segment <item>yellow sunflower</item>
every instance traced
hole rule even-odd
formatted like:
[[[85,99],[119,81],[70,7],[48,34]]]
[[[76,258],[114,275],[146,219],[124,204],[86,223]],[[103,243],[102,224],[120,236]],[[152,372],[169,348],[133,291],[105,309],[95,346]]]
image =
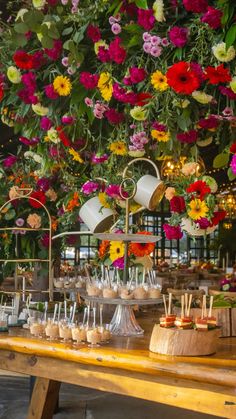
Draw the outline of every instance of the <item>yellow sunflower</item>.
[[[166,142],[169,141],[170,137],[170,133],[167,131],[151,130],[151,136],[158,141],[162,142]]]
[[[206,201],[202,201],[199,199],[192,199],[189,205],[190,209],[188,212],[189,217],[193,219],[194,220],[198,220],[201,218],[202,218],[206,217],[207,213],[208,213],[209,209],[205,202]]]
[[[161,71],[157,70],[151,76],[151,82],[154,88],[155,89],[162,92],[168,89],[169,87],[166,76],[164,74],[163,75]]]
[[[125,142],[121,141],[114,141],[116,142],[112,142],[109,147],[110,150],[113,154],[123,156],[127,154],[127,147]]]
[[[102,206],[106,208],[110,208],[110,205],[108,201],[107,202],[107,197],[106,193],[102,192],[101,191],[98,195],[99,200]]]
[[[73,160],[80,162],[78,163],[82,163],[84,162],[79,153],[72,148],[69,148],[69,154],[73,156]]]
[[[109,252],[111,261],[114,262],[115,260],[124,256],[124,243],[122,242],[115,241],[111,241],[110,244],[110,248]]]
[[[61,76],[57,76],[54,80],[53,83],[53,87],[56,93],[60,96],[67,96],[70,94],[72,87],[72,85],[68,77]]]
[[[98,82],[98,88],[104,100],[108,101],[111,99],[113,91],[113,88],[111,74],[108,72],[102,72],[100,75]]]

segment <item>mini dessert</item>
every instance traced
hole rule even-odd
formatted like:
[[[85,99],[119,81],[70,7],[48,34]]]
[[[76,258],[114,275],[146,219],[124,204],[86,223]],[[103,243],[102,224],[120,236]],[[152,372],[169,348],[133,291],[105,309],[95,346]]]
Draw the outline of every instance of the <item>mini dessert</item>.
[[[113,290],[115,289],[109,288],[104,288],[103,291],[103,297],[105,298],[109,298],[113,299],[117,298],[118,294],[117,291]]]
[[[98,330],[101,335],[101,342],[108,342],[110,340],[111,336],[111,334],[109,330],[104,328],[105,327],[101,326],[98,329]]]
[[[87,285],[87,290],[88,296],[95,297],[97,297],[101,295],[101,290],[95,285]]]
[[[71,329],[72,333],[72,339],[78,343],[85,341],[86,341],[87,334],[85,329],[83,328],[78,327],[74,327]]]
[[[45,328],[43,324],[41,323],[35,322],[30,325],[30,333],[35,336],[42,336],[44,334],[45,330]]]
[[[95,345],[101,342],[101,332],[100,334],[97,328],[94,328],[92,329],[87,330],[87,340],[90,344]]]
[[[182,329],[191,329],[193,325],[193,322],[192,317],[176,317],[176,319],[174,323],[177,328]]]
[[[60,324],[59,329],[59,334],[60,338],[65,339],[63,340],[68,340],[72,339],[72,333],[71,329],[68,325],[64,324]]]
[[[136,288],[133,292],[135,300],[136,299],[146,299],[148,295],[147,291],[142,287],[140,287]]]
[[[201,318],[196,318],[195,322],[196,328],[197,330],[202,331],[207,331],[208,329],[207,319],[205,318],[203,318],[199,317]]]
[[[50,338],[51,339],[55,339],[59,337],[59,328],[58,324],[52,322],[48,322],[45,329],[46,336]]]
[[[161,294],[160,290],[157,288],[149,288],[148,291],[148,298],[152,299],[159,298],[160,298]]]
[[[175,321],[176,315],[172,314],[166,316],[165,315],[161,316],[160,319],[160,326],[163,327],[167,328],[172,327],[175,325]]]
[[[134,295],[132,291],[126,288],[121,288],[120,293],[120,297],[121,299],[125,299],[129,300],[134,298]]]

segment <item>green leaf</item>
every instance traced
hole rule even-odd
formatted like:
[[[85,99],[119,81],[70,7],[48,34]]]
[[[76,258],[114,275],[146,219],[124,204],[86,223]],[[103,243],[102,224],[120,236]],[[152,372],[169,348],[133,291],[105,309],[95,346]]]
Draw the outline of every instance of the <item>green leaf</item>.
[[[72,27],[68,27],[64,29],[62,33],[63,36],[71,34],[73,32],[73,28]]]
[[[10,209],[9,212],[8,210],[4,217],[6,221],[7,220],[12,220],[14,217],[15,219],[16,213],[14,209]]]
[[[222,168],[228,165],[229,159],[229,154],[227,153],[220,153],[214,158],[213,163],[213,167],[216,168]]]
[[[132,47],[140,44],[140,36],[136,34],[137,35],[132,36],[129,41],[127,46],[129,47],[127,48],[131,48]]]
[[[123,28],[126,32],[131,33],[140,33],[142,32],[142,28],[137,24],[133,23],[134,24],[130,24],[123,27],[125,28]]]
[[[226,49],[227,49],[232,45],[233,45],[236,40],[236,24],[233,24],[229,29],[226,34],[225,41],[226,45]]]
[[[42,43],[43,48],[47,48],[49,49],[53,48],[53,39],[47,36],[43,36],[41,40],[41,45]]]
[[[148,9],[148,7],[147,0],[135,0],[135,3],[138,8],[144,9]]]
[[[232,181],[236,179],[236,175],[233,174],[231,167],[229,167],[227,173],[229,180]]]
[[[26,35],[20,34],[16,34],[13,39],[13,41],[18,48],[18,46],[20,47],[24,47],[27,43],[28,42],[25,36]]]
[[[14,25],[14,29],[16,33],[23,34],[27,33],[29,31],[29,27],[23,22],[19,23],[18,23]]]

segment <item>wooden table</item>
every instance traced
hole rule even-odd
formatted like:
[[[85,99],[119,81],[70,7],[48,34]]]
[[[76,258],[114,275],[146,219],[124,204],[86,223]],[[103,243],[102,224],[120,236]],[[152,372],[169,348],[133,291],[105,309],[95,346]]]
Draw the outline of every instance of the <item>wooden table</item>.
[[[141,323],[145,330],[149,330],[143,338],[129,338],[113,337],[109,345],[92,348],[82,345],[76,349],[70,344],[51,342],[31,338],[26,331],[11,329],[10,334],[0,334],[0,369],[28,374],[37,377],[28,413],[28,419],[51,419],[59,392],[61,382],[69,383],[109,392],[135,397],[147,400],[227,418],[236,418],[236,338],[225,338],[219,339],[219,351],[215,355],[208,357],[170,357],[158,355],[148,351],[149,340],[154,321],[148,317]]]

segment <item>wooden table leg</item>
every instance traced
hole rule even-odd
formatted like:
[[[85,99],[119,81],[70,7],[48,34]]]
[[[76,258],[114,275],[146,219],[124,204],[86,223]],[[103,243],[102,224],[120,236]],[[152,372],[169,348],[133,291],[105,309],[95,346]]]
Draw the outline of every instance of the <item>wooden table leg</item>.
[[[58,381],[51,380],[44,378],[39,378],[39,376],[36,380],[33,391],[29,408],[27,419],[52,419],[57,402],[61,383]]]

